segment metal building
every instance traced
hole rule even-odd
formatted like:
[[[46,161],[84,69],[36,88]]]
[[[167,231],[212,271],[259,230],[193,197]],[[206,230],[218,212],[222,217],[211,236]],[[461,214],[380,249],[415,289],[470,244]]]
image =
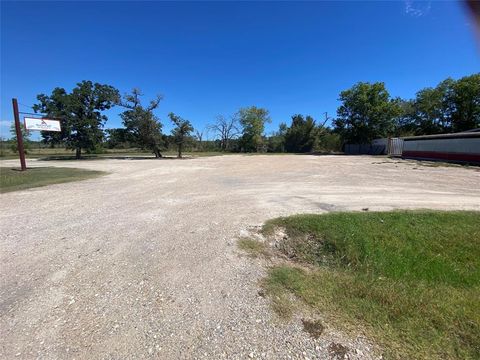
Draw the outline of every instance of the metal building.
[[[477,129],[459,133],[404,137],[403,140],[402,158],[406,158],[424,160],[436,160],[465,163],[471,163],[480,164],[480,129]]]

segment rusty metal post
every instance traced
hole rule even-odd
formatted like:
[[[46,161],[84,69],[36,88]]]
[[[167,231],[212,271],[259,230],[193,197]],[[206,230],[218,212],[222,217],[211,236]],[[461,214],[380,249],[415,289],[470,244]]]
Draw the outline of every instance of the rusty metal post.
[[[12,101],[14,117],[16,133],[17,137],[17,149],[19,153],[20,160],[21,166],[21,170],[24,171],[26,170],[26,164],[24,148],[22,131],[20,121],[18,106],[17,99],[13,97]]]

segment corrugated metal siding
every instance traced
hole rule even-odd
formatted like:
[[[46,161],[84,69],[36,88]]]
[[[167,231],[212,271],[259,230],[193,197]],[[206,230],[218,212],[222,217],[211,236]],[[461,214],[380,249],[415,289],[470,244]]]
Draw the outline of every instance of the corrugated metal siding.
[[[402,156],[402,154],[404,143],[403,139],[399,138],[391,138],[389,139],[388,140],[388,155],[391,156]]]
[[[386,154],[386,146],[384,145],[362,144],[345,144],[344,147],[344,151],[346,154],[353,155],[358,155],[362,154],[369,155],[379,155]]]

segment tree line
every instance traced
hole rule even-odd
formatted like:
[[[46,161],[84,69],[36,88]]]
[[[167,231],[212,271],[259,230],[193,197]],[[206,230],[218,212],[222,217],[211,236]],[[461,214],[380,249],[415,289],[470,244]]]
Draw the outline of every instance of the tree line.
[[[42,132],[43,142],[53,145],[62,144],[68,149],[75,150],[77,159],[81,157],[82,151],[94,151],[98,146],[119,147],[137,147],[150,151],[157,157],[162,157],[162,152],[174,145],[180,158],[186,146],[194,147],[198,150],[216,150],[238,152],[304,152],[340,150],[343,143],[367,143],[376,138],[458,132],[480,127],[480,72],[457,80],[449,78],[441,82],[435,88],[426,88],[417,92],[414,99],[407,100],[392,97],[382,82],[371,83],[361,82],[340,93],[336,119],[330,119],[325,112],[325,118],[319,121],[308,115],[296,114],[291,117],[290,124],[280,123],[278,130],[265,136],[265,124],[272,122],[268,110],[257,106],[243,107],[230,116],[220,115],[203,130],[194,129],[191,122],[172,112],[167,114],[174,127],[170,134],[164,134],[162,122],[154,113],[163,98],[161,94],[146,104],[142,103],[142,92],[135,87],[130,93],[121,96],[119,91],[110,85],[81,81],[70,93],[62,88],[55,88],[50,95],[41,94],[37,96],[38,103],[34,105],[34,110],[47,116],[61,119],[62,131],[58,133]],[[122,128],[103,130],[107,118],[104,111],[118,105],[125,110],[120,114],[123,124]],[[214,140],[204,141],[204,135],[208,132],[214,134]]]
[[[337,117],[333,123],[335,130],[342,138],[344,142],[353,143],[367,143],[376,138],[396,136],[422,135],[468,131],[480,127],[480,72],[457,80],[448,78],[432,88],[425,88],[417,92],[414,99],[407,100],[391,97],[386,88],[384,83],[358,83],[350,89],[341,92],[339,99],[342,103],[337,112]]]
[[[76,158],[80,158],[83,150],[94,151],[96,147],[104,143],[106,137],[118,138],[141,148],[150,150],[157,157],[161,157],[165,142],[165,137],[162,133],[162,124],[154,112],[159,105],[163,97],[159,95],[147,105],[143,105],[141,98],[143,94],[135,87],[130,94],[126,94],[122,97],[117,89],[109,85],[94,83],[90,81],[81,81],[69,94],[64,88],[55,88],[50,95],[41,94],[37,96],[38,103],[34,105],[34,111],[44,114],[48,117],[60,118],[62,131],[58,133],[50,132],[40,132],[44,142],[52,145],[63,144],[68,149],[76,150]],[[183,146],[193,130],[191,122],[173,113],[168,113],[169,117],[174,126],[171,136],[178,150],[178,157],[182,157]],[[108,117],[102,112],[114,106],[120,106],[125,109],[120,115],[124,128],[102,131]]]

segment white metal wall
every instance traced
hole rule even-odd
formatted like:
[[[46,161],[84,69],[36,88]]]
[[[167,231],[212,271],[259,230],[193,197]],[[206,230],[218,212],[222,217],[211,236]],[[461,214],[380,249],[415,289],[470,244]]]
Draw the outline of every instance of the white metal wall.
[[[476,154],[480,154],[480,137],[476,138],[454,138],[432,139],[412,140],[404,141],[403,151],[416,151],[431,152],[454,153]]]

